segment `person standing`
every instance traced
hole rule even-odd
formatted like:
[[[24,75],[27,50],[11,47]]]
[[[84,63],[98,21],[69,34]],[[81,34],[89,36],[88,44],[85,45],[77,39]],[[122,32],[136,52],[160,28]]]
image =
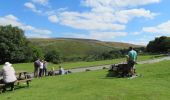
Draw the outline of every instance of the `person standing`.
[[[38,77],[39,73],[40,64],[40,60],[38,58],[34,63],[34,77]]]
[[[6,62],[2,69],[3,80],[2,80],[5,85],[4,89],[3,87],[3,91],[4,93],[6,91],[6,87],[9,86],[11,86],[11,92],[14,88],[14,83],[17,79],[15,75],[15,71],[11,63],[7,62]]]
[[[43,60],[40,61],[40,66],[39,77],[42,77],[43,75],[43,67],[44,63],[43,65]]]
[[[46,77],[47,73],[47,61],[44,61],[43,64],[43,75],[45,75]]]
[[[137,58],[137,52],[132,48],[134,47],[129,47],[128,58],[128,65],[130,69],[132,75],[133,75],[137,72],[135,72],[136,70],[134,66],[136,64]]]

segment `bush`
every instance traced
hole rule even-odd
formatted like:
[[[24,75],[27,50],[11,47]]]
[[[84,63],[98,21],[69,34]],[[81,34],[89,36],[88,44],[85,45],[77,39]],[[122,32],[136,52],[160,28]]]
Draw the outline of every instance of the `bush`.
[[[50,50],[52,51],[48,51],[45,55],[45,60],[49,62],[51,62],[57,64],[62,62],[60,53],[59,52],[55,50]]]

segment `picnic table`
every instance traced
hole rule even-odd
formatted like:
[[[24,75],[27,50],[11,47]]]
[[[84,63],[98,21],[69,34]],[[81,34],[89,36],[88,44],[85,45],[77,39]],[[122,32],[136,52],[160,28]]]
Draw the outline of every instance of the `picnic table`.
[[[24,71],[20,71],[16,72],[16,74],[17,80],[13,83],[15,88],[15,86],[19,86],[20,82],[21,83],[27,84],[27,87],[29,87],[29,83],[30,83],[32,79],[29,77],[27,76],[29,76],[28,72]],[[4,87],[6,87],[4,88],[10,87],[6,84],[1,83],[0,86],[0,93],[1,93]],[[1,80],[3,78],[1,77],[0,77]]]
[[[29,78],[29,76],[28,72],[24,71],[19,71],[17,72],[16,73],[17,81],[15,82],[18,86],[20,83],[26,83],[27,85],[28,88],[29,86],[29,82],[33,79]]]

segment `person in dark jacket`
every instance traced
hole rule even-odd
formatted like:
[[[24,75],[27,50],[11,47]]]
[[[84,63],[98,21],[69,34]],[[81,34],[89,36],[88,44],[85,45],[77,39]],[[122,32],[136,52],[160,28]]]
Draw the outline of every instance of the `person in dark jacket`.
[[[38,58],[34,63],[34,77],[38,77],[39,73],[40,64],[40,60]]]

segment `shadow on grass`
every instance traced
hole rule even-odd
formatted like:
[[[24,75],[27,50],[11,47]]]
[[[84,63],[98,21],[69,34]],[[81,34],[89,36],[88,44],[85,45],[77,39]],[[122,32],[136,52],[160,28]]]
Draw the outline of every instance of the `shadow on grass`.
[[[24,88],[30,88],[27,86],[15,86],[14,90],[15,89],[16,90]]]
[[[7,87],[5,92],[1,92],[4,93],[8,93],[13,92],[19,89],[28,88],[30,87],[26,86],[17,86],[17,84],[14,88],[14,90],[10,90],[12,89],[9,87]],[[1,94],[1,93],[0,92],[0,94]]]
[[[130,78],[133,77],[129,75],[124,75],[117,73],[116,73],[113,71],[108,71],[108,72],[104,78],[101,79],[123,79]],[[132,76],[134,77],[134,76],[139,77],[142,77],[142,74],[136,74]]]

